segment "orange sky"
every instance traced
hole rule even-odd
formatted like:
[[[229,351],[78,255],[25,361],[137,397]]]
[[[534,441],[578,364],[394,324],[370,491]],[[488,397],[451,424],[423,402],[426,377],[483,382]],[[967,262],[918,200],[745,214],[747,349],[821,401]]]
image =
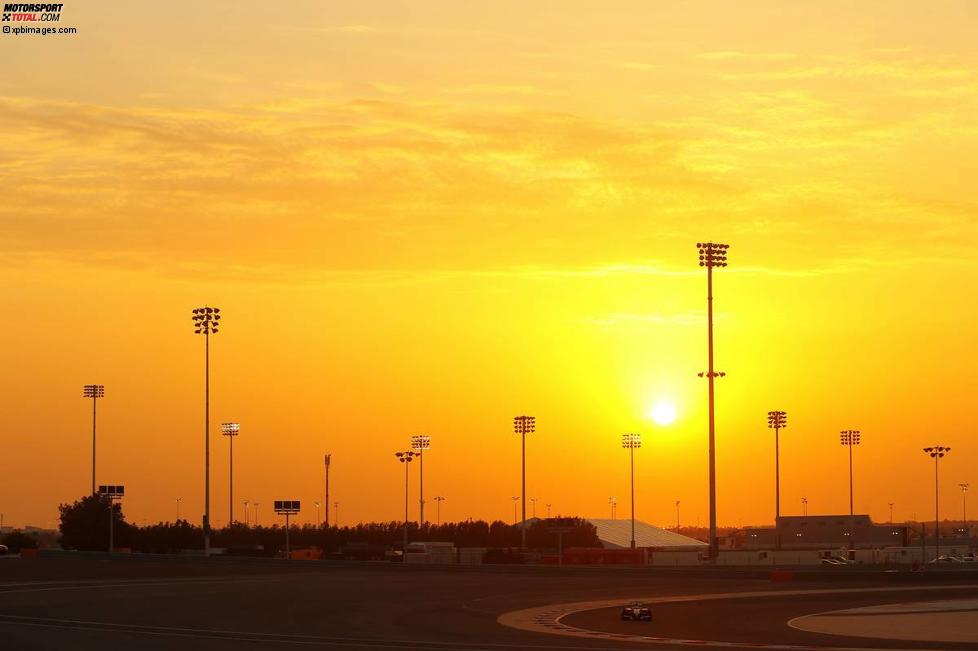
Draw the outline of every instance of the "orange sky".
[[[227,519],[227,446],[216,430],[221,420],[238,420],[235,496],[262,503],[262,520],[270,523],[272,499],[303,499],[303,520],[313,520],[322,480],[322,453],[330,451],[341,522],[399,518],[403,507],[403,475],[393,456],[415,432],[431,434],[425,491],[445,496],[443,518],[510,518],[519,483],[519,443],[510,421],[519,412],[536,415],[539,427],[528,443],[528,492],[560,513],[605,516],[611,494],[627,512],[627,455],[618,442],[623,431],[644,434],[636,459],[638,518],[671,525],[677,498],[686,524],[706,523],[706,386],[695,374],[705,367],[705,278],[696,265],[697,240],[729,241],[731,266],[716,277],[718,412],[719,523],[769,523],[773,510],[773,446],[765,412],[783,408],[790,415],[782,446],[782,512],[839,512],[848,508],[847,461],[837,430],[862,429],[863,444],[856,452],[856,510],[884,520],[891,500],[898,518],[932,518],[933,467],[919,448],[940,443],[954,448],[942,464],[944,514],[960,517],[959,482],[974,480],[974,307],[978,141],[978,55],[971,2],[594,2],[485,3],[413,2],[165,3],[66,2],[62,24],[79,27],[74,37],[1,37],[0,326],[5,342],[0,385],[0,507],[7,523],[54,525],[57,503],[81,496],[90,486],[90,421],[81,385],[101,382],[99,481],[127,485],[125,511],[136,522],[173,518],[178,495],[182,514],[198,522],[202,506],[202,340],[192,334],[190,309],[205,302],[223,308],[226,328],[213,340],[212,510],[218,526]],[[675,404],[680,417],[668,428],[653,424],[647,412],[659,400]]]

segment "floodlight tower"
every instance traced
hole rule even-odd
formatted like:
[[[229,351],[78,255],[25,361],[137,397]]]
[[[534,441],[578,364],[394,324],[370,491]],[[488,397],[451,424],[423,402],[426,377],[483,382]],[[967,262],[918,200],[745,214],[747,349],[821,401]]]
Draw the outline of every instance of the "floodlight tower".
[[[409,465],[416,453],[412,450],[395,452],[395,457],[404,465],[405,473],[405,510],[404,521],[403,544],[403,553],[406,554],[406,549],[408,545],[408,517],[409,477],[408,473]]]
[[[787,415],[785,411],[768,411],[768,427],[775,430],[775,463],[776,479],[775,483],[776,491],[776,504],[775,531],[778,532],[778,521],[780,517],[780,485],[779,462],[779,431],[787,426]],[[780,532],[776,534],[776,546],[780,549],[781,543]]]
[[[416,452],[419,462],[419,529],[424,527],[424,506],[425,504],[423,490],[423,455],[424,451],[430,449],[430,435],[415,435],[411,437],[411,449]]]
[[[967,509],[966,497],[970,484],[968,483],[960,483],[959,487],[962,493],[963,505],[963,525],[966,530],[968,530]]]
[[[630,500],[631,512],[631,538],[630,545],[631,549],[635,549],[635,509],[634,486],[634,450],[641,447],[641,438],[639,434],[630,433],[622,434],[622,447],[629,450],[630,458],[631,480],[631,496]]]
[[[808,501],[807,497],[803,497],[802,496],[801,501],[803,508],[803,515],[806,516],[808,515]]]
[[[923,452],[933,458],[935,463],[935,554],[935,558],[940,558],[940,541],[939,518],[939,469],[938,462],[951,451],[951,447],[941,446],[924,447]]]
[[[176,498],[175,497],[176,507],[176,521],[179,522],[180,518],[180,504],[182,500],[181,496]]]
[[[850,548],[854,546],[855,523],[854,521],[853,478],[853,462],[852,451],[853,447],[860,444],[861,432],[856,430],[845,430],[840,432],[840,444],[848,448],[849,463],[850,523],[849,544]]]
[[[613,522],[616,518],[616,514],[617,498],[613,496],[608,498],[608,503],[611,509],[611,514]]]
[[[228,437],[229,443],[229,515],[228,526],[230,527],[234,524],[233,513],[233,440],[239,434],[240,428],[240,424],[235,422],[226,422],[221,424],[221,429],[222,435]]]
[[[525,549],[526,545],[526,446],[526,435],[535,431],[535,417],[531,416],[522,415],[514,418],[514,433],[521,435],[522,455],[521,477],[522,492],[521,490],[522,510],[521,535],[521,549]]]
[[[325,474],[324,483],[324,501],[323,501],[325,513],[324,521],[327,528],[329,527],[329,475],[331,460],[331,454],[324,454],[324,461]]]
[[[91,489],[93,495],[96,494],[96,404],[98,399],[104,397],[104,385],[96,384],[92,384],[83,386],[83,398],[92,398],[92,466]]]
[[[433,498],[436,502],[436,523],[440,525],[440,504],[447,499],[443,496],[436,496]]]
[[[718,550],[716,511],[716,475],[715,452],[715,399],[714,380],[718,377],[723,377],[726,373],[714,371],[713,323],[713,269],[727,267],[727,251],[730,245],[711,242],[697,243],[699,258],[699,265],[707,269],[708,305],[708,370],[705,374],[708,380],[708,406],[709,442],[708,446],[709,462],[709,499],[710,539],[709,557],[712,563],[716,561]],[[698,375],[703,378],[704,373]]]
[[[209,555],[211,530],[210,521],[209,499],[210,495],[209,475],[209,334],[217,334],[219,330],[219,323],[221,318],[220,309],[215,307],[204,306],[193,309],[194,334],[204,334],[205,342],[205,431],[205,472],[204,503],[205,511],[203,520],[204,550],[205,557]]]

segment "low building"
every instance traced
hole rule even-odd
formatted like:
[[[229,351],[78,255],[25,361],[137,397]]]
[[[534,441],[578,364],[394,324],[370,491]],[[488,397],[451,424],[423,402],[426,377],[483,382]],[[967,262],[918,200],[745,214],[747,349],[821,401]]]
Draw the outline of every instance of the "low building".
[[[893,524],[875,524],[867,514],[852,515],[784,516],[779,517],[775,527],[745,528],[741,545],[742,549],[806,549],[844,547],[863,548],[908,547],[910,527]]]
[[[692,552],[704,551],[708,549],[707,543],[637,520],[635,520],[635,547],[661,551]],[[595,526],[599,540],[605,549],[626,549],[630,547],[631,539],[631,519],[598,519],[590,518],[586,521]]]

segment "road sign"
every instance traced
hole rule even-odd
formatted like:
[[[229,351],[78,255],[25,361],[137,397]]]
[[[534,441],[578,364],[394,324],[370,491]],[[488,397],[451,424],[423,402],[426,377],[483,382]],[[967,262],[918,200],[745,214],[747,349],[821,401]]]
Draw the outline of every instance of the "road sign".
[[[274,500],[274,511],[279,514],[296,514],[300,512],[301,501],[297,500]]]
[[[98,492],[100,495],[117,498],[123,497],[125,490],[123,485],[99,485]]]

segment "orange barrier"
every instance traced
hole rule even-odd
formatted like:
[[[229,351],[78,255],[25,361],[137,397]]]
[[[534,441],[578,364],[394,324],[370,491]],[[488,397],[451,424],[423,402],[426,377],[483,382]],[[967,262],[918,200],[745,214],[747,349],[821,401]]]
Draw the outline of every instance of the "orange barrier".
[[[773,570],[770,575],[771,581],[774,582],[784,582],[793,580],[793,571],[787,570]]]
[[[609,565],[618,565],[625,564],[640,565],[645,563],[645,551],[641,549],[614,549],[592,548],[569,548],[563,551],[563,564]]]

